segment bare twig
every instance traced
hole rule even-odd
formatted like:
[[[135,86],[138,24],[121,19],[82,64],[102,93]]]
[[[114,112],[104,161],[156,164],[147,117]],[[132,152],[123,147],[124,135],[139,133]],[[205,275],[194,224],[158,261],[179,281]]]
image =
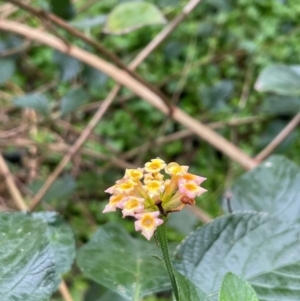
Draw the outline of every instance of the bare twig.
[[[10,15],[12,14],[17,10],[16,7],[8,3],[6,4],[2,6],[1,5],[0,18],[6,18]]]
[[[22,44],[10,49],[5,50],[0,53],[0,58],[3,57],[9,56],[22,52],[26,50],[30,47],[30,41],[26,40]]]
[[[254,66],[253,62],[249,62],[249,65],[247,69],[243,86],[241,95],[238,106],[241,109],[243,109],[246,105],[251,87],[253,76]]]
[[[189,210],[200,219],[203,223],[207,223],[211,221],[212,221],[212,217],[209,215],[203,210],[197,206],[187,206],[188,210]]]
[[[69,153],[71,146],[67,144],[63,143],[44,144],[40,144],[31,140],[22,138],[15,139],[8,139],[0,141],[0,147],[12,145],[22,147],[22,146],[26,147],[31,146],[36,146],[40,149],[63,153]],[[111,162],[111,164],[118,168],[122,169],[131,168],[136,168],[137,166],[128,162],[121,158],[113,157],[93,150],[88,148],[83,147],[79,150],[82,155],[84,155],[107,162]]]
[[[12,174],[11,174],[7,165],[2,155],[0,153],[0,172],[3,176],[5,180],[7,186],[12,198],[14,201],[19,210],[27,210],[27,206],[21,195],[21,194],[14,181]]]
[[[279,134],[275,137],[273,141],[254,158],[257,162],[260,162],[267,158],[290,134],[296,127],[300,121],[300,112],[299,112]]]
[[[73,301],[73,299],[71,295],[65,282],[63,281],[62,281],[59,287],[59,290],[62,296],[65,301]]]
[[[28,124],[23,124],[15,128],[2,132],[2,134],[0,131],[0,138],[3,139],[12,137],[17,135],[23,132],[28,129]]]

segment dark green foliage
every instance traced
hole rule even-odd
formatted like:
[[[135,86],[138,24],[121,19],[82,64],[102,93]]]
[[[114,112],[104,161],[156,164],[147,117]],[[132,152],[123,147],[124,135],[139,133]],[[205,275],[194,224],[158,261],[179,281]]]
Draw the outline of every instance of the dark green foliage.
[[[71,0],[50,0],[50,6],[52,13],[53,13],[64,19],[68,20],[72,19],[75,15],[75,9],[73,4]]]

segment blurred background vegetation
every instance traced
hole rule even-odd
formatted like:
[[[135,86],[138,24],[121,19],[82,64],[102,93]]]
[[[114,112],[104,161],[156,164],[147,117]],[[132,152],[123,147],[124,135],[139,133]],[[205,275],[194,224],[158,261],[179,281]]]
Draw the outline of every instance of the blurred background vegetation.
[[[167,97],[172,104],[177,106],[194,118],[213,127],[218,133],[230,141],[251,157],[255,157],[263,149],[284,129],[300,108],[299,89],[299,74],[300,6],[297,0],[203,0],[160,46],[152,52],[137,69],[138,74]],[[123,176],[125,167],[142,166],[148,159],[159,157],[168,162],[174,161],[190,166],[191,171],[207,178],[203,186],[209,191],[196,202],[208,217],[216,217],[222,213],[221,202],[223,194],[237,176],[244,172],[243,168],[177,122],[160,112],[126,88],[122,89],[80,151],[76,153],[44,197],[38,209],[59,211],[70,224],[74,231],[78,246],[86,242],[98,226],[111,221],[121,223],[135,236],[132,221],[122,219],[120,214],[101,214],[108,199],[104,190]],[[0,150],[7,162],[19,189],[29,202],[62,159],[67,151],[76,141],[115,84],[107,75],[67,55],[25,37],[0,29]],[[101,43],[107,51],[114,54],[127,64],[172,20],[181,13],[188,0],[148,0],[157,11],[145,12],[133,8],[142,1],[134,1],[130,11],[124,11],[113,21],[113,11],[127,0],[73,0],[24,0],[29,6],[52,12],[89,37]],[[70,44],[75,45],[102,57],[94,48],[65,30],[56,27],[46,18],[42,21],[26,11],[11,5],[10,1],[0,1],[0,18],[42,29]],[[75,265],[72,272],[65,276],[74,300],[120,300],[115,296],[105,295],[103,288],[91,283],[80,274]],[[198,211],[185,211],[171,216],[169,238],[175,245],[187,234],[202,222]],[[299,164],[300,131],[296,128],[275,150]],[[0,202],[2,211],[15,208],[5,185],[0,181]],[[126,21],[132,13],[137,16],[136,25],[126,30]],[[169,293],[149,297],[144,300],[170,300]],[[58,293],[52,300],[61,300]],[[141,24],[147,19],[149,25]]]

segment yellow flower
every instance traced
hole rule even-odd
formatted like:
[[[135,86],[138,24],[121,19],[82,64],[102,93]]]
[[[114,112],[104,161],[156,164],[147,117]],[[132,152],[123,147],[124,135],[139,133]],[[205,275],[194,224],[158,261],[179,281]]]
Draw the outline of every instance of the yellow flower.
[[[116,185],[115,188],[116,191],[121,194],[121,193],[128,194],[132,192],[137,184],[133,181],[129,179],[129,180],[126,181],[122,183]]]
[[[133,216],[137,213],[142,212],[144,209],[144,204],[143,206],[144,200],[143,198],[133,197],[129,197],[124,203],[123,209],[122,211],[123,217],[128,216]]]
[[[104,211],[103,209],[103,213],[114,211],[116,211],[116,208],[120,207],[122,202],[127,198],[123,195],[119,194],[120,195],[113,195],[111,196],[108,204],[106,205]]]
[[[193,199],[197,196],[199,196],[205,192],[207,191],[207,190],[197,185],[195,182],[191,181],[186,181],[188,182],[183,182],[179,187],[179,192],[185,195],[189,198]]]
[[[157,227],[163,223],[163,220],[162,220],[157,217],[161,214],[157,211],[155,212],[149,212],[140,214],[136,214],[135,217],[139,220],[135,221],[135,230],[138,231],[142,231],[142,233],[149,241]]]
[[[166,166],[165,162],[159,158],[155,158],[157,159],[152,159],[151,162],[147,162],[145,165],[145,171],[149,173],[157,173],[161,170]]]
[[[148,173],[144,175],[144,183],[145,185],[151,181],[153,180],[162,181],[163,181],[164,177],[164,175],[160,173],[152,174],[153,173]]]
[[[187,173],[183,175],[179,180],[179,184],[180,186],[180,182],[185,181],[192,181],[196,183],[198,185],[200,185],[204,180],[205,182],[206,178],[195,175],[190,173]]]
[[[166,216],[172,212],[179,211],[186,205],[195,205],[195,196],[199,196],[207,190],[199,186],[205,179],[204,178],[187,172],[189,167],[172,162],[167,165],[162,159],[156,158],[146,163],[144,168],[130,169],[126,169],[124,177],[116,182],[112,187],[108,188],[105,192],[112,194],[108,203],[103,212],[116,211],[116,208],[122,209],[123,217],[129,216],[133,216],[137,219],[135,222],[135,227],[136,231],[142,231],[142,234],[149,240],[158,226],[162,224],[164,220],[157,218],[160,216]],[[164,174],[159,172],[164,169]]]
[[[138,181],[143,178],[143,170],[140,168],[136,169],[126,169],[125,176],[126,176],[132,180],[134,181]]]
[[[146,185],[144,185],[145,192],[146,190],[149,195],[150,195],[150,197],[156,196],[163,192],[164,190],[164,186],[162,181],[152,180],[153,181],[149,181]]]
[[[188,166],[181,166],[177,163],[175,162],[171,162],[165,167],[165,171],[166,173],[171,175],[182,176],[186,174],[188,169]]]

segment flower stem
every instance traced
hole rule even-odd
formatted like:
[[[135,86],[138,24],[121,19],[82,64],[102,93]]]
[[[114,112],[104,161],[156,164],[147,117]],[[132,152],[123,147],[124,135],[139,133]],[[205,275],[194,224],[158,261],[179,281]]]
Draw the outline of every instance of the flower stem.
[[[166,226],[167,218],[163,216],[164,223],[157,228],[156,235],[159,244],[161,248],[164,260],[166,267],[171,283],[176,300],[179,301],[178,285],[174,274],[173,268],[170,257],[168,243],[166,232]]]

